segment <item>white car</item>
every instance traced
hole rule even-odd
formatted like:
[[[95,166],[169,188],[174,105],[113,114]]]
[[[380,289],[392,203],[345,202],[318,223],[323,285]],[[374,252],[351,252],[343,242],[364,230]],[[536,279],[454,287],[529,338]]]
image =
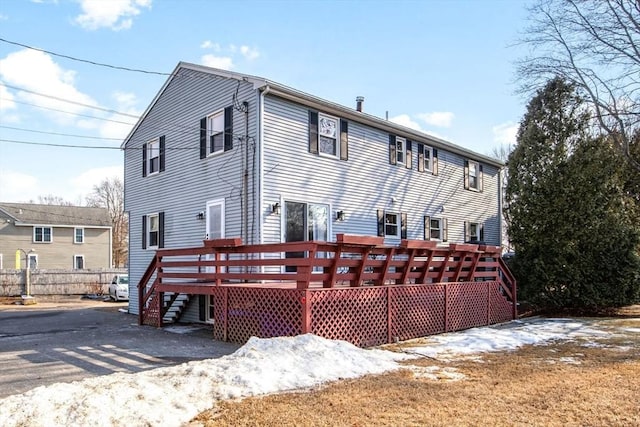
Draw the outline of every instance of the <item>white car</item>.
[[[115,275],[109,287],[109,297],[115,301],[125,300],[129,300],[129,282],[127,273],[120,275]]]

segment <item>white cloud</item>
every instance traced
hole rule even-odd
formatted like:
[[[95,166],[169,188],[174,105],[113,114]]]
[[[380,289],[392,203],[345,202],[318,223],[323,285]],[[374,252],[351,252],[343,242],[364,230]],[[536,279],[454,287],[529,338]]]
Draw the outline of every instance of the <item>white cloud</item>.
[[[0,200],[7,202],[28,202],[30,199],[34,199],[40,188],[37,178],[31,175],[26,174],[9,170],[3,170],[0,174]]]
[[[4,21],[9,19],[9,17],[7,15],[0,13],[0,21]]]
[[[502,144],[506,144],[513,145],[516,143],[516,136],[519,128],[518,124],[511,122],[506,122],[493,127],[492,130],[494,137],[494,142]]]
[[[232,57],[222,56],[216,56],[212,54],[207,54],[202,56],[201,60],[202,64],[206,66],[215,68],[228,70],[234,67]]]
[[[206,49],[211,49],[217,52],[219,52],[221,49],[220,45],[209,40],[205,40],[200,46],[201,48]]]
[[[14,97],[1,82],[0,84],[0,111],[5,111],[11,109],[15,109],[16,105],[14,102]]]
[[[76,177],[69,180],[69,184],[71,185],[71,193],[75,194],[74,198],[81,195],[83,199],[92,192],[94,186],[99,184],[107,178],[117,177],[123,181],[124,174],[123,165],[118,166],[103,167],[86,170]]]
[[[115,31],[132,28],[133,18],[141,13],[141,8],[151,8],[152,0],[79,0],[83,13],[77,16],[75,20],[81,27],[90,30],[96,30],[103,27],[109,28]]]
[[[7,83],[22,88],[79,103],[90,105],[98,105],[92,98],[76,89],[74,85],[75,71],[71,70],[66,70],[59,66],[47,53],[25,49],[7,55],[4,59],[0,59],[0,76]],[[76,113],[86,110],[86,107],[50,98],[40,96],[31,93],[18,91],[15,96],[24,101],[49,108]],[[42,110],[55,117],[58,122],[67,124],[73,121],[72,116],[62,113]]]
[[[257,49],[246,46],[244,46],[244,45],[240,47],[240,53],[248,60],[253,60],[257,59],[260,55],[260,54]]]
[[[412,119],[409,115],[405,114],[401,114],[401,115],[396,116],[389,119],[390,121],[403,126],[419,131],[424,132],[424,131],[419,124]]]
[[[433,126],[442,127],[450,127],[452,121],[455,115],[451,112],[432,112],[428,113],[422,113],[415,115],[426,123]]]

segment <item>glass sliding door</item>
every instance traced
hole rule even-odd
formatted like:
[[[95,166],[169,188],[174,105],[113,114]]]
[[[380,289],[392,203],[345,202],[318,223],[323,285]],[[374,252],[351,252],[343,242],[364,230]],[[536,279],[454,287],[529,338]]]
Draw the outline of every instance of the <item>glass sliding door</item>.
[[[320,241],[327,241],[329,236],[329,206],[324,204],[314,204],[285,201],[285,231],[284,242],[309,241],[315,240]],[[285,258],[304,258],[305,252],[287,252]],[[284,271],[291,272],[296,272],[296,266],[287,266]]]

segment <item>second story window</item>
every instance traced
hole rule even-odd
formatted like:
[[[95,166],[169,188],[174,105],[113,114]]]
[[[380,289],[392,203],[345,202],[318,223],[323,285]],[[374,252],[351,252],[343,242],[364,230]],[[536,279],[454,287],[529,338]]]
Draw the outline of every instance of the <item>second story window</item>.
[[[392,134],[389,134],[389,160],[390,164],[401,166],[404,166],[410,170],[412,167],[412,141],[406,139]]]
[[[465,160],[464,169],[465,174],[464,177],[464,185],[466,189],[477,191],[483,191],[483,167],[477,162],[469,160]]]
[[[405,147],[406,141],[405,139],[400,137],[396,137],[396,164],[401,165],[405,164]]]
[[[84,229],[82,228],[75,228],[74,231],[74,243],[79,244],[85,243],[84,242]]]
[[[319,144],[319,153],[331,156],[336,156],[338,151],[338,119],[320,114],[319,115],[319,124],[318,128]]]
[[[34,234],[33,241],[39,243],[47,243],[52,242],[52,228],[50,227],[34,227]]]
[[[160,136],[142,146],[143,167],[143,177],[165,171],[165,136]]]
[[[200,120],[200,158],[205,158],[212,155],[222,153],[233,149],[233,107],[228,107],[211,114]]]

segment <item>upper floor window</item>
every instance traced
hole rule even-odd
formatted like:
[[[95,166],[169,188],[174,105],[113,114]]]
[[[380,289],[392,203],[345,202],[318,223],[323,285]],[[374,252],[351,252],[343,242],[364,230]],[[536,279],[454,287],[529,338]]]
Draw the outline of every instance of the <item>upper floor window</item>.
[[[84,242],[84,228],[75,228],[74,231],[74,243],[79,244],[85,243]]]
[[[319,115],[319,125],[318,129],[319,143],[319,153],[332,156],[336,156],[338,151],[338,119],[320,114]]]
[[[405,166],[410,169],[412,168],[412,141],[406,139],[392,134],[389,134],[389,160],[390,164]]]
[[[348,160],[348,121],[311,110],[309,112],[309,140],[308,149],[310,153],[339,158],[341,160]]]
[[[165,171],[165,136],[161,136],[147,143],[142,145],[143,163],[143,177]]]
[[[52,228],[50,227],[34,227],[34,232],[33,241],[36,242],[43,243],[47,243],[52,242]]]
[[[478,191],[483,191],[483,170],[482,166],[477,162],[469,160],[465,160],[465,166],[464,168],[465,172],[464,181],[465,185],[465,189],[468,189]]]
[[[208,156],[224,152],[233,149],[233,130],[232,126],[233,114],[233,107],[228,107],[221,110],[217,111],[200,120],[200,158],[204,158]]]

